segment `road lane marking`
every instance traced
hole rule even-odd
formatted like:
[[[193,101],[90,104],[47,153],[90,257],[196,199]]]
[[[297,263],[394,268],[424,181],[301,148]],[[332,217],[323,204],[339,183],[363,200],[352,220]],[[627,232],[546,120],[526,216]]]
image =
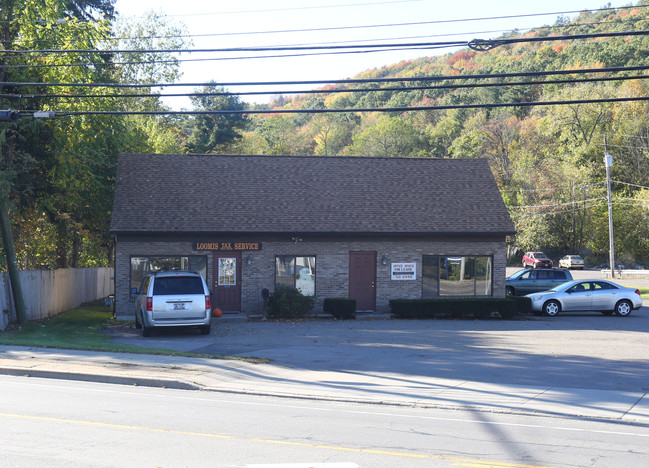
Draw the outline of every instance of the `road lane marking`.
[[[281,463],[279,464],[255,464],[247,465],[247,468],[360,468],[358,464],[352,463]]]
[[[460,466],[478,466],[484,468],[494,467],[501,468],[552,468],[546,466],[528,465],[512,463],[487,462],[479,460],[443,456],[392,451],[387,450],[369,449],[349,447],[285,441],[269,439],[244,437],[218,434],[176,430],[151,427],[119,424],[41,416],[37,416],[8,413],[0,413],[0,417],[38,421],[45,421],[57,423],[109,428],[141,431],[219,439],[239,440],[267,444],[301,447],[356,453],[393,456],[403,458],[436,460],[447,461]]]
[[[352,410],[337,408],[327,408],[304,405],[264,403],[246,401],[217,399],[218,403],[230,405],[253,406],[299,409],[306,409],[316,412],[336,412],[352,414],[383,416],[408,419],[412,418],[417,419],[447,422],[469,423],[478,425],[514,427],[572,432],[602,434],[649,438],[649,433],[604,430],[555,426],[548,426],[536,424],[513,423],[497,421],[485,421],[462,418],[456,418],[403,414],[374,411]],[[141,392],[110,389],[79,387],[80,386],[67,385],[63,386],[50,383],[36,383],[30,378],[30,384],[42,387],[70,390],[78,390],[84,393],[91,391],[98,393],[106,393],[139,396],[143,396]],[[146,394],[147,399],[154,397],[168,399],[199,401],[214,403],[216,398],[210,398],[180,395],[171,390],[153,389],[171,393],[164,394],[155,392]],[[571,421],[576,420],[584,422],[591,422],[607,424],[626,423],[632,425],[633,421],[614,419],[607,421],[596,420],[592,421],[588,418],[567,416],[563,419]],[[522,414],[516,413],[512,416],[521,417],[535,417],[539,415],[531,414]],[[152,390],[143,386],[142,390]],[[186,392],[186,390],[179,390],[179,392]],[[410,409],[415,407],[405,406]],[[122,387],[120,384],[115,387]]]

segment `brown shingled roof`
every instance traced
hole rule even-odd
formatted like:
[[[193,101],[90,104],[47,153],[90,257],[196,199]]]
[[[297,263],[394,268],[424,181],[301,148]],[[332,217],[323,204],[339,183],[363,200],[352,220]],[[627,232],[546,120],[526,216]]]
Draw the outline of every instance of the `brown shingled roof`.
[[[486,160],[480,159],[266,156],[121,154],[119,161],[111,232],[298,233],[446,233],[513,234],[514,228]]]

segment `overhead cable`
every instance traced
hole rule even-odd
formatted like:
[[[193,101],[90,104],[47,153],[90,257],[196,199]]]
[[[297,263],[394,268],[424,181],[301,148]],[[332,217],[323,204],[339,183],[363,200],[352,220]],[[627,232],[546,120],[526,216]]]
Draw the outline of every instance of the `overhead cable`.
[[[171,111],[167,110],[145,111],[49,111],[56,117],[68,116],[95,115],[147,115],[151,116],[162,115],[238,115],[261,114],[314,114],[337,113],[380,112],[399,112],[397,113],[420,111],[462,109],[523,107],[547,106],[579,104],[593,104],[604,103],[649,101],[649,97],[623,97],[619,98],[612,98],[569,100],[525,102],[466,104],[422,106],[355,108],[331,108],[309,109],[261,109],[239,110],[193,110]],[[19,111],[21,116],[31,116],[35,111]]]
[[[134,88],[192,87],[224,87],[296,85],[381,83],[401,82],[470,80],[531,77],[596,73],[615,73],[619,72],[649,70],[649,65],[640,65],[638,66],[610,67],[526,72],[500,73],[467,75],[446,75],[410,77],[322,80],[269,81],[249,82],[219,82],[169,83],[124,84],[118,83],[96,83],[62,82],[58,83],[52,82],[26,82],[0,81],[0,86],[76,87]]]
[[[329,52],[320,52],[293,54],[271,55],[240,56],[236,57],[224,57],[192,59],[172,58],[173,59],[137,61],[119,62],[106,61],[104,62],[86,62],[63,64],[36,64],[8,65],[2,67],[4,68],[55,68],[76,67],[99,66],[130,65],[138,65],[189,62],[221,61],[240,60],[263,59],[289,58],[315,56],[336,55],[365,54],[383,52],[389,52],[405,50],[429,50],[446,47],[445,46],[416,47],[395,48],[364,50],[352,50]]]
[[[618,31],[569,35],[529,37],[506,38],[493,40],[477,39],[468,42],[464,41],[421,42],[409,43],[371,44],[355,45],[294,46],[270,47],[267,46],[255,47],[208,48],[188,49],[176,48],[154,49],[37,49],[22,49],[18,50],[0,49],[0,54],[37,54],[41,55],[48,54],[76,54],[87,53],[91,54],[106,53],[136,54],[141,53],[198,53],[231,52],[260,52],[322,50],[346,50],[363,48],[364,49],[380,49],[396,47],[408,48],[453,47],[467,46],[475,50],[480,51],[507,44],[536,42],[559,41],[608,37],[635,36],[642,36],[649,35],[649,30],[641,30],[637,31]]]
[[[421,90],[463,89],[486,88],[497,88],[513,86],[524,86],[570,84],[596,82],[621,81],[643,79],[649,79],[649,75],[632,75],[628,76],[606,77],[578,79],[566,79],[543,81],[496,82],[492,83],[458,84],[419,86],[364,88],[345,88],[298,90],[273,90],[240,92],[239,91],[203,92],[181,93],[166,93],[100,94],[0,94],[0,98],[14,99],[57,98],[69,99],[90,98],[111,98],[188,97],[242,96],[263,95],[319,94],[359,93],[382,92],[405,92]]]

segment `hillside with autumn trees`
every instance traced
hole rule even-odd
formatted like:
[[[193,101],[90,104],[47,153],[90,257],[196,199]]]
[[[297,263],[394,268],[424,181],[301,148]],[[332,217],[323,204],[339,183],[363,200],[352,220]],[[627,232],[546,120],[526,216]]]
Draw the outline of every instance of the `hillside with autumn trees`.
[[[485,52],[466,49],[447,54],[407,61],[360,73],[353,79],[402,78],[423,78],[419,81],[351,84],[324,87],[318,92],[277,98],[268,109],[382,109],[372,112],[255,115],[241,137],[225,151],[238,153],[346,156],[487,158],[519,233],[511,242],[510,254],[531,249],[542,250],[556,258],[569,253],[582,253],[592,265],[607,262],[608,234],[604,163],[605,139],[615,162],[612,168],[616,252],[621,262],[632,268],[637,263],[649,264],[649,211],[649,109],[647,101],[588,103],[558,105],[470,108],[385,112],[384,108],[423,107],[600,99],[623,97],[647,97],[647,81],[640,71],[511,77],[486,77],[468,80],[430,80],[425,78],[595,69],[649,65],[649,36],[629,36],[521,43],[499,46]],[[528,38],[649,29],[649,1],[642,1],[634,9],[583,13],[571,21],[560,19],[554,24],[521,34],[514,31],[503,38]],[[611,77],[640,76],[636,79],[603,81]]]
[[[649,113],[646,71],[641,68],[602,72],[609,67],[649,67],[649,0],[641,0],[631,8],[596,10],[525,32],[513,31],[498,39],[525,39],[480,51],[467,48],[360,72],[353,82],[326,86],[303,94],[276,97],[271,103],[253,108],[261,114],[226,114],[164,115],[169,110],[148,83],[169,83],[179,80],[179,60],[167,51],[190,45],[183,28],[156,13],[136,21],[117,21],[109,1],[29,0],[20,9],[0,8],[0,26],[5,50],[54,49],[67,45],[97,51],[95,55],[4,54],[2,60],[5,82],[0,100],[3,109],[64,111],[80,114],[49,120],[22,119],[0,127],[0,193],[11,219],[20,269],[102,266],[112,262],[112,243],[109,227],[118,153],[146,153],[278,154],[306,156],[487,158],[519,233],[508,241],[512,264],[526,249],[542,250],[554,258],[579,252],[593,266],[608,261],[608,219],[603,158],[607,148],[613,157],[612,182],[616,258],[628,267],[649,266]],[[216,80],[190,97],[193,111],[249,110],[237,94],[213,94],[220,88]],[[79,89],[63,84],[76,82],[127,84],[123,88],[93,87],[94,96],[76,99]],[[630,33],[611,37],[551,40],[541,38],[614,32]],[[133,111],[155,112],[161,115],[126,115]],[[272,110],[299,110],[303,113],[279,114]],[[104,111],[106,115],[81,115],[87,111]],[[36,83],[61,83],[47,89]],[[430,180],[431,194],[435,194],[435,180]],[[556,105],[530,103],[573,102]],[[396,79],[388,82],[371,81],[385,78]],[[8,83],[34,83],[22,87]],[[547,72],[572,71],[564,75]],[[127,51],[148,51],[143,55]]]

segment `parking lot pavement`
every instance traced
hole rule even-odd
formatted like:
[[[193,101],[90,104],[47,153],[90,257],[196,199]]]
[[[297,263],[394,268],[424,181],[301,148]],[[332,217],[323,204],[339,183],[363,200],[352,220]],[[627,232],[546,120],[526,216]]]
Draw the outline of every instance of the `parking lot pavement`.
[[[187,357],[38,349],[0,346],[0,374],[28,377],[47,377],[173,388],[378,404],[456,408],[553,416],[600,418],[649,425],[649,351],[648,346],[649,310],[645,309],[624,318],[587,314],[514,321],[436,320],[426,321],[383,320],[369,321],[237,322],[215,322],[211,335],[205,336],[194,330],[165,330],[145,339],[127,325],[111,328],[111,340],[138,346],[161,347],[186,351],[262,357],[273,360],[264,364],[243,361]]]
[[[118,343],[200,353],[264,358],[272,360],[273,365],[299,370],[316,371],[396,373],[419,377],[467,380],[498,384],[541,385],[603,390],[643,391],[649,389],[649,309],[645,307],[624,318],[593,313],[562,314],[557,317],[535,317],[516,321],[440,320],[413,321],[403,320],[268,322],[214,321],[211,335],[203,336],[193,330],[163,330],[154,332],[154,337],[142,338],[135,328],[124,327],[112,332],[111,340]]]
[[[633,278],[629,277],[615,278],[608,278],[598,269],[586,269],[582,270],[570,270],[571,274],[575,280],[590,279],[608,279],[626,286],[641,287],[649,288],[649,279],[645,278]],[[522,269],[522,267],[506,267],[506,274],[507,277]]]

